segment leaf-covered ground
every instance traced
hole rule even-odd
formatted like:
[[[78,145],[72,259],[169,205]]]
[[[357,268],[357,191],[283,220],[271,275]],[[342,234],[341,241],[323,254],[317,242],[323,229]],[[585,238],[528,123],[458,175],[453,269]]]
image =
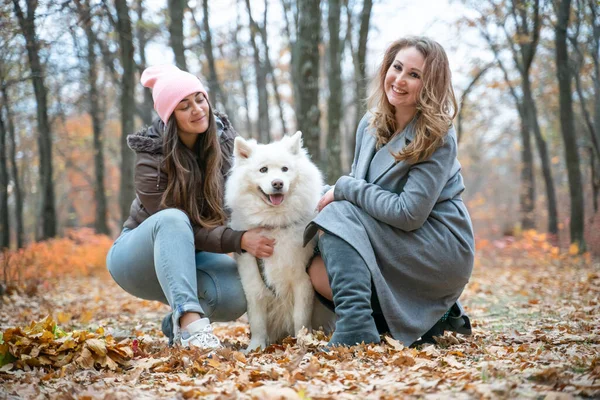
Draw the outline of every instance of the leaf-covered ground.
[[[600,398],[600,264],[586,256],[564,254],[547,243],[544,236],[529,232],[519,240],[507,239],[491,243],[480,241],[474,275],[461,299],[474,324],[474,333],[470,338],[446,334],[437,346],[407,348],[390,338],[385,338],[381,345],[359,346],[323,352],[318,349],[327,339],[320,334],[305,334],[270,347],[264,352],[245,355],[240,351],[248,342],[248,326],[243,318],[236,322],[215,324],[216,333],[226,346],[211,356],[197,352],[168,348],[160,329],[160,320],[169,309],[162,304],[136,299],[123,292],[100,267],[82,273],[40,274],[11,287],[1,297],[0,398],[186,398],[326,399],[469,398],[534,398],[536,399]]]

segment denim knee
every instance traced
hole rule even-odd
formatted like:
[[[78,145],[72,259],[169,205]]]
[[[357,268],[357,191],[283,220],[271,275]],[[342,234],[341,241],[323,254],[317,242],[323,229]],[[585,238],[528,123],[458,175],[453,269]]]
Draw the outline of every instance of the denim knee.
[[[191,233],[193,236],[193,230],[188,216],[182,211],[178,209],[173,208],[170,208],[159,211],[157,214],[158,218],[155,227],[156,230],[164,228],[172,229],[176,231],[187,232]]]

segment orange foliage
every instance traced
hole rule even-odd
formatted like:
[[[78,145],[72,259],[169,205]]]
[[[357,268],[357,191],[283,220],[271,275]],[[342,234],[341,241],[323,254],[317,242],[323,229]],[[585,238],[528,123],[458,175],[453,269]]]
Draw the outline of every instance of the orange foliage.
[[[93,184],[95,178],[94,159],[95,153],[91,120],[89,114],[78,114],[69,116],[64,123],[56,128],[57,139],[56,144],[57,153],[56,162],[56,173],[57,177],[56,188],[57,197],[65,200],[57,203],[57,215],[59,220],[65,222],[67,226],[93,226],[95,217],[95,209],[96,202]],[[119,193],[120,171],[120,124],[118,120],[110,120],[103,126],[104,174],[105,193],[108,209],[108,223],[111,230],[119,229],[120,218],[115,218],[119,213],[117,194]]]
[[[578,266],[591,265],[592,261],[592,255],[588,252],[579,255],[579,249],[572,246],[566,249],[561,249],[554,244],[555,240],[550,235],[533,230],[527,230],[516,236],[507,236],[501,239],[495,240],[480,239],[476,241],[478,256],[497,256],[505,260],[512,259],[515,265],[522,264],[526,262],[533,262],[539,265],[554,265],[558,263]]]
[[[7,285],[21,285],[31,280],[45,279],[59,277],[66,275],[80,275],[88,276],[105,270],[106,255],[113,242],[109,237],[95,234],[92,229],[86,228],[67,231],[66,237],[33,243],[25,248],[0,254],[0,264],[3,268],[4,280]]]

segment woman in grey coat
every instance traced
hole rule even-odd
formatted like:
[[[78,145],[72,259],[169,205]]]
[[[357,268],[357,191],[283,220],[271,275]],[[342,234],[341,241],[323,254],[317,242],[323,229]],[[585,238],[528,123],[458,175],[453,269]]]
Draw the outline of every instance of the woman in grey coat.
[[[446,323],[449,312],[456,313],[454,321],[464,325],[463,332],[470,332],[470,325],[456,303],[471,275],[474,257],[474,240],[471,220],[461,197],[464,187],[457,155],[457,138],[452,122],[456,112],[456,102],[451,82],[451,74],[445,50],[436,42],[424,37],[409,37],[394,41],[387,50],[369,96],[369,111],[362,119],[357,130],[355,155],[350,176],[340,176],[334,187],[326,192],[319,203],[319,214],[306,229],[305,241],[318,233],[321,257],[316,257],[308,271],[317,292],[325,301],[332,300],[337,317],[336,328],[329,345],[353,345],[357,343],[379,343],[379,333],[389,331],[393,337],[408,345],[451,327]]]

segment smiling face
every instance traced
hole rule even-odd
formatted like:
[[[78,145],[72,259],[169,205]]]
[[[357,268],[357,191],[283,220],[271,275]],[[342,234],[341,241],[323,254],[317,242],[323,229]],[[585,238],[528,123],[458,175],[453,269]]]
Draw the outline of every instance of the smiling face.
[[[287,137],[282,141],[266,145],[259,145],[252,141],[246,141],[237,137],[233,148],[237,163],[243,165],[245,180],[256,195],[269,206],[279,206],[285,201],[291,186],[296,178],[295,158],[298,152],[290,152],[290,141]],[[299,143],[296,147],[299,151]]]
[[[226,183],[225,202],[226,207],[231,210],[231,225],[233,229],[243,230],[258,226],[280,227],[312,219],[316,213],[315,209],[320,198],[323,182],[322,176],[302,146],[301,131],[291,136],[284,136],[281,140],[267,144],[257,144],[254,139],[245,140],[241,136],[235,137],[233,153],[233,165]]]
[[[405,47],[398,51],[385,76],[384,81],[384,91],[388,101],[395,109],[396,113],[409,114],[415,114],[417,99],[423,85],[423,74],[425,59],[422,53],[414,47]]]
[[[278,206],[282,204],[290,188],[290,183],[295,177],[294,169],[290,167],[293,165],[289,160],[278,159],[269,160],[265,159],[259,164],[258,173],[255,173],[255,181],[257,185],[257,189],[260,194],[261,199],[267,204],[271,206]]]
[[[301,146],[301,133],[297,131],[295,135],[283,137],[280,141],[271,143],[266,145],[258,144],[253,140],[246,140],[237,136],[234,143],[234,164],[230,181],[239,179],[243,184],[245,188],[243,192],[252,193],[253,196],[258,197],[270,207],[277,207],[287,203],[292,190],[299,180],[298,168],[307,157]]]
[[[180,101],[174,111],[174,115],[177,123],[179,137],[187,147],[191,148],[195,142],[198,135],[207,131],[209,126],[209,118],[210,106],[205,96],[200,92],[189,95]]]

